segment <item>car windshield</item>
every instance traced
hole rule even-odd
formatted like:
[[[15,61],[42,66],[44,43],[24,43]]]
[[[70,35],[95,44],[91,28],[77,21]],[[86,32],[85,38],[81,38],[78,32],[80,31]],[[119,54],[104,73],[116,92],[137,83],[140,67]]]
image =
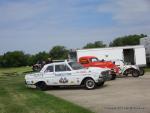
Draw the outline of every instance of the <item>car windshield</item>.
[[[73,70],[77,70],[85,68],[83,66],[76,62],[70,62],[69,64]]]

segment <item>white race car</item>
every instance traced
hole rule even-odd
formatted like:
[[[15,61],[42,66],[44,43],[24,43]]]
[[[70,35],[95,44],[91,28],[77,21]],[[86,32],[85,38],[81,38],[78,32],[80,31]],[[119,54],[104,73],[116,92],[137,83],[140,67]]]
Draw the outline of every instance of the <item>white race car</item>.
[[[133,65],[123,62],[125,61],[120,60],[116,60],[114,61],[115,63],[120,69],[119,73],[124,75],[127,76],[129,75],[127,74],[130,74],[134,77],[138,77],[144,75],[144,69],[139,67],[140,66],[134,65]]]
[[[71,62],[65,61],[63,62],[59,62],[48,64],[43,67],[39,73],[34,73],[25,75],[25,82],[27,86],[37,88],[41,90],[46,90],[48,86],[70,86],[74,85],[83,86],[87,89],[92,89],[96,87],[97,86],[102,86],[106,80],[111,78],[110,71],[109,69],[99,68],[96,67],[84,68],[79,64],[75,62]]]

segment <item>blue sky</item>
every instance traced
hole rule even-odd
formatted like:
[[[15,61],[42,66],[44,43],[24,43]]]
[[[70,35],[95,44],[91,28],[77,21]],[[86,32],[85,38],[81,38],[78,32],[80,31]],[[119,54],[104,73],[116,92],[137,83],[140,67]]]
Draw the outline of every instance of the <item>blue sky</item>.
[[[18,50],[22,50],[26,53],[30,53],[32,54],[36,53],[40,51],[49,51],[53,46],[57,45],[61,45],[65,46],[70,49],[71,48],[82,48],[86,44],[90,42],[99,41],[103,41],[104,43],[108,43],[117,37],[132,34],[139,34],[143,33],[149,35],[150,29],[150,0],[0,0],[0,55],[8,51]]]

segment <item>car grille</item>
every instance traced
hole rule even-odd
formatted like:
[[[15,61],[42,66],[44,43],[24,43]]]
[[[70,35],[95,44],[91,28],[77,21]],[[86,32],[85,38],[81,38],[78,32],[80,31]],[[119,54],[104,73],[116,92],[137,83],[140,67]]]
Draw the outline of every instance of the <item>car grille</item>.
[[[106,80],[109,80],[111,75],[110,76],[110,71],[108,70],[106,71],[102,71],[101,73],[102,77]]]
[[[110,71],[102,71],[101,73],[103,76],[111,74],[110,73]]]

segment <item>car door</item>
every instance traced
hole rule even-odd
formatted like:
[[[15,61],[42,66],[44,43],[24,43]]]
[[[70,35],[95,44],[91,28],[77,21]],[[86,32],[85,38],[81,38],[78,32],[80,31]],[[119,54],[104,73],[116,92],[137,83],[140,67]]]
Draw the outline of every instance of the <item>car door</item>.
[[[44,77],[43,76],[45,83],[46,81],[47,85],[58,85],[57,79],[54,72],[54,65],[52,65],[48,66],[45,70],[43,75]]]
[[[72,77],[71,78],[72,73],[71,75],[71,69],[64,63],[60,64],[55,64],[55,76],[57,77],[57,81],[59,85],[70,85],[70,80]]]
[[[64,64],[58,64],[60,65],[55,65],[55,77],[56,75],[58,79],[59,77],[58,82],[60,85],[79,85],[77,84],[78,82],[78,78],[80,77],[74,75],[78,75],[79,74],[75,74],[75,72],[71,70],[71,69],[68,65]]]
[[[71,69],[71,75],[70,79],[71,85],[80,85],[82,81],[85,77],[86,75],[86,69],[81,66],[81,65],[76,62],[71,62],[69,63],[68,64],[68,65]]]

